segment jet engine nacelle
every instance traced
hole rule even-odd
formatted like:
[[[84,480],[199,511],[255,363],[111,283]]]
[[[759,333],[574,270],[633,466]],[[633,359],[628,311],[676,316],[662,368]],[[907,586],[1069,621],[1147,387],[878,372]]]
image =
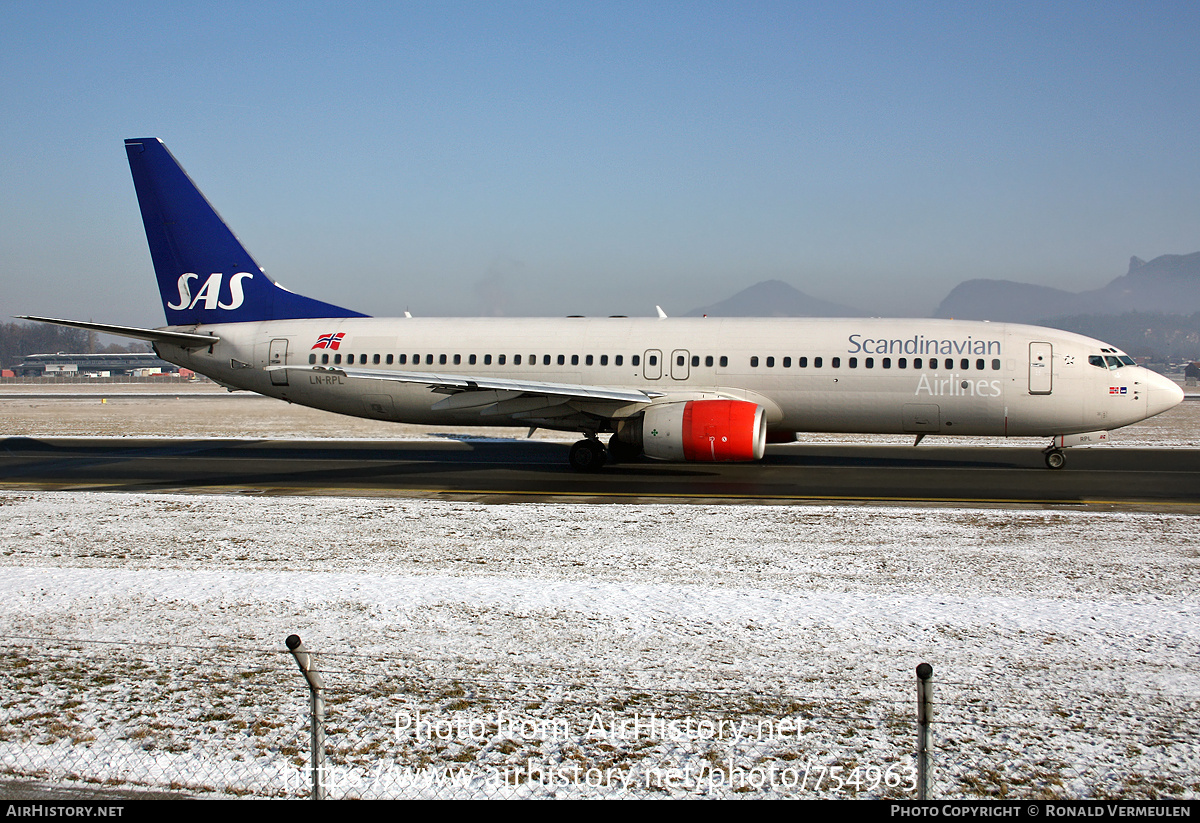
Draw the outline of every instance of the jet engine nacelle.
[[[653,404],[646,409],[639,423],[632,421],[617,434],[621,441],[637,446],[649,457],[675,461],[720,462],[747,461],[760,459],[764,456],[767,432],[764,407],[745,401],[719,399],[715,400],[698,400]]]

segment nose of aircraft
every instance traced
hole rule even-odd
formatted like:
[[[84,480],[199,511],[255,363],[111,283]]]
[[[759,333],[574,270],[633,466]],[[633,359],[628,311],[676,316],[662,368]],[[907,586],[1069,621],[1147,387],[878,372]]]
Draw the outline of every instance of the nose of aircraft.
[[[1170,409],[1182,402],[1184,395],[1182,388],[1175,382],[1154,372],[1147,371],[1143,382],[1146,387],[1147,405],[1147,416],[1154,416]]]

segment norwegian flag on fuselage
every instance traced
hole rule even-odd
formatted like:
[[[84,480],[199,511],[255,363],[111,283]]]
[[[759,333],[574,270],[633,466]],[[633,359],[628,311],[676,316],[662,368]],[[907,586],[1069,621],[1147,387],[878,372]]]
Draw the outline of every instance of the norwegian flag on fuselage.
[[[329,349],[338,350],[342,339],[346,333],[322,334],[311,349]]]

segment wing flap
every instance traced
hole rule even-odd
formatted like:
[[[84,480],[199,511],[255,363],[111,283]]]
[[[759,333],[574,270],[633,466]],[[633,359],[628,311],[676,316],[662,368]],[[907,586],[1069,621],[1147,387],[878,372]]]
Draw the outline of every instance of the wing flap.
[[[551,396],[532,394],[522,394],[515,398],[503,400],[480,410],[481,416],[500,416],[511,415],[515,416],[520,413],[529,412],[552,407],[570,401],[560,396]]]
[[[271,366],[266,371],[284,370],[339,375],[348,378],[425,385],[432,390],[453,394],[439,403],[451,401],[464,404],[454,408],[469,408],[476,405],[474,397],[458,400],[462,393],[479,393],[480,405],[487,405],[507,398],[485,394],[491,392],[513,392],[512,398],[523,395],[534,395],[560,397],[565,400],[600,401],[647,404],[664,395],[660,392],[576,384],[567,384],[499,378],[418,372],[390,371],[314,366]]]
[[[480,390],[478,391],[466,391],[452,394],[434,404],[431,408],[436,411],[445,411],[479,409],[485,409],[498,403],[521,396],[520,392],[512,391]]]

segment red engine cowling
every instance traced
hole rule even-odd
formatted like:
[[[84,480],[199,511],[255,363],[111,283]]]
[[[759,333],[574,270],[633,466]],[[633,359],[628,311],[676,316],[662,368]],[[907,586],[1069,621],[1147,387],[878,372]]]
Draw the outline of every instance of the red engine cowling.
[[[765,451],[766,435],[765,408],[747,401],[718,399],[654,404],[645,409],[639,432],[629,439],[622,433],[621,440],[635,440],[647,456],[660,459],[678,461],[717,462],[749,461],[761,459]]]

